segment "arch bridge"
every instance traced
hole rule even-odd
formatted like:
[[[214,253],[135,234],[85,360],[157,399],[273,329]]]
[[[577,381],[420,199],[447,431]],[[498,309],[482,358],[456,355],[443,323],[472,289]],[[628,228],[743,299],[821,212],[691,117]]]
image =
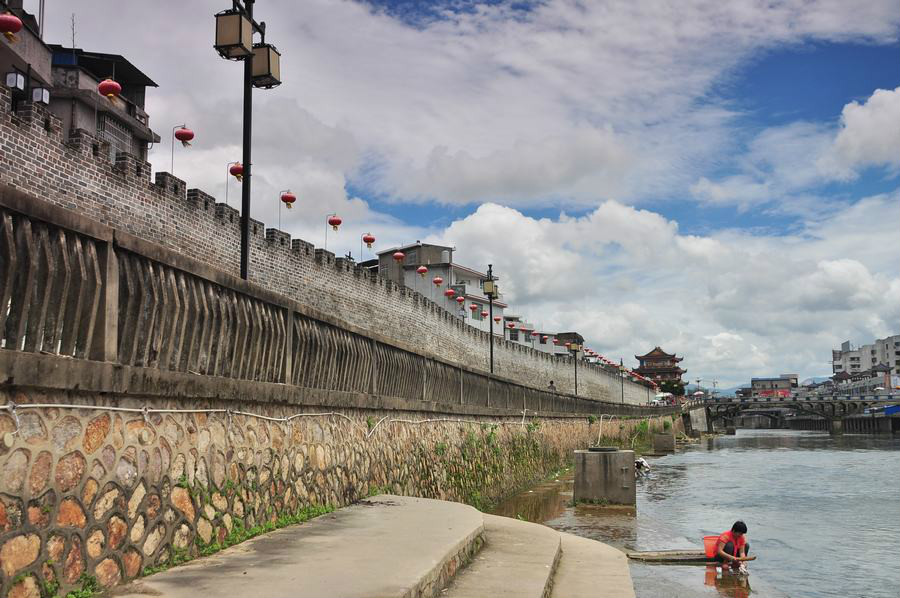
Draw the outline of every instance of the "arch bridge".
[[[709,426],[715,420],[724,420],[726,427],[737,416],[745,412],[768,417],[777,421],[780,417],[776,411],[785,409],[801,414],[820,417],[828,423],[828,429],[831,434],[841,434],[843,430],[843,422],[846,417],[862,414],[867,407],[885,404],[885,397],[826,396],[811,398],[799,397],[781,398],[722,399],[717,401],[710,401],[705,404]]]

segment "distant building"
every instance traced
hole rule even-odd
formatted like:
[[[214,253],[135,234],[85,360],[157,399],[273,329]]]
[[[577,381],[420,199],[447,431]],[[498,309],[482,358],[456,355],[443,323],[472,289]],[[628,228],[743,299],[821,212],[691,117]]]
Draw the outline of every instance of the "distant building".
[[[109,144],[110,159],[114,161],[119,152],[130,154],[141,161],[146,161],[148,145],[161,140],[149,127],[149,116],[144,110],[146,86],[157,87],[155,83],[121,55],[91,52],[80,49],[47,44],[42,40],[40,27],[34,16],[24,11],[21,0],[10,0],[6,8],[22,20],[23,26],[15,43],[0,43],[0,73],[4,78],[19,75],[25,89],[13,89],[13,101],[48,101],[48,109],[62,120],[63,132],[67,135],[78,129],[84,130]],[[112,101],[98,93],[98,83],[107,78],[114,78],[122,87],[121,94]]]
[[[381,275],[397,283],[417,291],[447,311],[467,320],[470,325],[485,331],[490,330],[490,317],[489,302],[483,291],[484,283],[488,278],[486,273],[452,262],[453,247],[418,242],[413,244],[378,252],[378,270]],[[493,316],[500,319],[493,326],[495,336],[504,336],[504,312],[508,305],[502,300],[502,293],[493,302]],[[394,261],[393,256],[398,250],[406,255],[402,262]],[[454,296],[449,298],[443,294],[449,289],[454,290]],[[423,274],[418,274],[418,268],[424,265],[428,270]],[[434,283],[436,276],[443,279],[439,286]],[[457,302],[458,297],[464,298],[464,303]],[[496,282],[500,277],[494,276]]]
[[[791,396],[793,391],[798,388],[798,375],[794,374],[783,374],[776,378],[751,378],[751,397],[782,397],[786,398]]]
[[[856,349],[852,348],[850,341],[843,342],[840,349],[832,351],[832,357],[833,375],[845,372],[851,375],[861,373],[871,369],[875,366],[882,365],[889,367],[892,375],[900,375],[900,335],[895,335],[880,339],[876,339],[874,343],[860,346]]]
[[[682,376],[688,371],[677,365],[684,359],[673,354],[669,354],[664,351],[658,346],[643,356],[634,356],[639,362],[639,367],[633,371],[658,383],[668,381],[682,382]]]

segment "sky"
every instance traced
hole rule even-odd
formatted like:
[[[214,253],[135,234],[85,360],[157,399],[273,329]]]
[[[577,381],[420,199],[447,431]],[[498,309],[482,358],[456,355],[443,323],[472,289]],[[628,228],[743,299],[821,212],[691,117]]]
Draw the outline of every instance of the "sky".
[[[420,240],[456,246],[455,261],[480,270],[492,262],[505,298],[516,311],[549,330],[577,330],[597,352],[628,363],[657,345],[683,356],[688,378],[727,387],[761,376],[797,373],[802,377],[830,375],[830,350],[846,340],[859,345],[900,331],[900,0],[658,1],[423,1],[259,0],[255,16],[267,22],[267,39],[281,51],[282,86],[253,93],[253,217],[321,246],[325,239],[325,215],[337,212],[345,222],[338,233],[328,235],[328,250],[359,257],[361,233],[374,233],[377,251]],[[220,59],[213,49],[214,14],[230,3],[201,1],[47,0],[46,41],[71,43],[73,13],[77,47],[122,54],[160,85],[146,94],[151,127],[164,139],[149,153],[154,170],[170,170],[172,127],[185,123],[197,133],[192,148],[175,147],[174,174],[225,201],[228,163],[241,158],[241,65]],[[287,188],[298,194],[296,208],[278,215],[278,193]],[[238,202],[240,187],[233,181],[227,191],[232,206]]]

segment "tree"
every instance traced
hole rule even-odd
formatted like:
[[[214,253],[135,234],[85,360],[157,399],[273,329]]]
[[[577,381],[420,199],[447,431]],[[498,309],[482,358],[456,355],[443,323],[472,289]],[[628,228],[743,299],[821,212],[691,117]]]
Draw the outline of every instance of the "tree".
[[[664,392],[669,392],[676,396],[684,396],[685,392],[685,387],[683,382],[674,380],[665,380],[660,383],[660,390]]]

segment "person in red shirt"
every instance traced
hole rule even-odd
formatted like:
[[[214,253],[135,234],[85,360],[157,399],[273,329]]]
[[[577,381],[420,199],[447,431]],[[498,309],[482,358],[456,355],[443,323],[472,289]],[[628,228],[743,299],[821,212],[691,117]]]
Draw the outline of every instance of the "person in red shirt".
[[[736,521],[733,525],[730,531],[723,532],[718,539],[716,546],[716,560],[723,563],[723,568],[726,563],[730,564],[731,568],[735,570],[739,570],[744,562],[755,560],[755,556],[749,556],[749,544],[746,540],[747,526],[743,521]]]

